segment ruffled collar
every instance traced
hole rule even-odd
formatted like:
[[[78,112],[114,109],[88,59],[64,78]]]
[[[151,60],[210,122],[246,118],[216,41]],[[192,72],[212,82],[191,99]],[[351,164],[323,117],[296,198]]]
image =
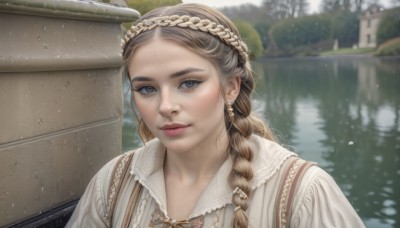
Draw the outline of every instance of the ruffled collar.
[[[153,139],[144,146],[136,151],[132,163],[131,172],[138,181],[146,188],[157,203],[161,212],[167,215],[165,184],[164,180],[163,165],[165,154],[165,148],[158,139]],[[286,159],[292,156],[298,156],[294,153],[289,151],[276,143],[260,137],[256,135],[252,135],[249,139],[249,143],[254,152],[254,159],[252,162],[254,177],[252,181],[252,186],[253,190],[267,182],[280,168]],[[223,207],[231,203],[232,193],[233,190],[228,183],[227,179],[232,166],[232,159],[227,159],[221,166],[200,197],[198,202],[189,218],[195,218]]]

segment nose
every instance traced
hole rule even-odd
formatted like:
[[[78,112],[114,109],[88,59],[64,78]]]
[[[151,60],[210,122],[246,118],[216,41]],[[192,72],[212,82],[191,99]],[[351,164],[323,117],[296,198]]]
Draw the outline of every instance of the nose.
[[[178,106],[177,101],[174,97],[172,92],[171,94],[171,91],[165,90],[160,93],[161,94],[160,97],[159,112],[162,116],[167,117],[169,117],[175,113],[177,113],[179,109],[179,104]]]

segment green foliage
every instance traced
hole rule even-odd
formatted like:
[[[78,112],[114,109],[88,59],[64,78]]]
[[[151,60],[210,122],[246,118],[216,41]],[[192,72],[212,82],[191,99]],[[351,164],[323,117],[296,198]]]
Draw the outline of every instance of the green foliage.
[[[274,26],[272,32],[272,36],[276,43],[279,48],[285,51],[289,50],[293,48],[305,45],[315,44],[329,39],[331,34],[331,20],[329,16],[325,15],[314,15],[293,19],[289,19],[283,20]]]
[[[263,0],[263,4],[266,10],[269,14],[276,19],[285,18],[289,18],[305,16],[309,5],[307,0]]]
[[[249,58],[254,59],[260,56],[263,52],[263,48],[262,44],[261,39],[256,29],[249,23],[245,21],[239,20],[235,21],[234,22],[240,33],[244,41],[247,45],[249,49]]]
[[[320,56],[327,56],[344,55],[357,55],[361,54],[368,55],[373,53],[375,48],[359,48],[355,49],[351,48],[342,48],[337,50],[333,50],[325,51],[320,53]]]
[[[359,23],[357,13],[352,13],[346,10],[342,10],[335,13],[315,15],[291,19],[282,20],[272,28],[272,37],[282,53],[279,55],[314,55],[323,50],[330,49],[333,45],[329,45],[334,39],[338,39],[340,47],[349,47],[358,42],[359,28]]]
[[[357,13],[353,13],[346,10],[344,10],[337,12],[332,18],[332,39],[338,39],[340,48],[341,47],[351,47],[353,44],[358,43],[359,37],[359,21]]]
[[[178,4],[183,2],[180,0],[128,0],[127,3],[129,7],[134,9],[138,11],[143,15],[152,10],[159,7],[164,6],[170,6]]]
[[[142,15],[143,15],[152,10],[159,7],[176,5],[183,2],[180,0],[128,0],[126,1],[128,6],[129,7],[136,10]],[[127,30],[131,27],[132,23],[133,22],[122,23],[122,27],[125,31]]]
[[[376,56],[389,56],[400,55],[400,37],[398,37],[381,44],[375,53]]]
[[[263,49],[266,49],[268,46],[269,41],[268,32],[269,30],[272,26],[273,22],[271,21],[263,21],[255,24],[255,28],[259,34],[263,45]]]
[[[393,38],[400,36],[400,8],[397,8],[393,10],[388,12],[384,17],[380,23],[378,28],[377,35],[377,40],[378,44],[381,44],[386,41]]]
[[[352,7],[352,1],[348,0],[322,0],[321,4],[322,8],[321,6],[323,12],[328,12],[333,13],[343,11],[343,10],[346,11],[350,12]],[[360,0],[354,2],[357,8],[357,2],[360,2]]]

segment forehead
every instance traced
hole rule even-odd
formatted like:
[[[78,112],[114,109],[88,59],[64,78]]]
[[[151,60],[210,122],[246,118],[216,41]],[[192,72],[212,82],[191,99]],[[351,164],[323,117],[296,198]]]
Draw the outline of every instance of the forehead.
[[[217,72],[216,67],[207,59],[190,49],[182,46],[175,42],[167,40],[157,37],[153,37],[152,39],[137,48],[132,55],[128,63],[128,69],[131,76],[140,75],[156,75],[164,73],[173,73],[173,71],[178,71],[184,68],[192,67],[193,68],[200,68],[209,71]]]

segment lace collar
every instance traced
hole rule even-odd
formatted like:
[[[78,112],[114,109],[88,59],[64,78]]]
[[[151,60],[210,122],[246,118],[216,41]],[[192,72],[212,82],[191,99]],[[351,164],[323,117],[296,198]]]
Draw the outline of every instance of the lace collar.
[[[167,215],[165,186],[164,182],[163,165],[165,154],[165,148],[158,139],[153,139],[144,146],[136,151],[132,162],[131,173],[149,192],[157,203],[161,212]],[[256,135],[252,135],[249,139],[250,146],[252,147],[254,155],[253,165],[254,177],[252,181],[252,186],[253,190],[265,183],[278,171],[286,159],[292,156],[298,156],[294,153],[289,151],[278,144],[260,137]],[[228,158],[219,169],[206,188],[200,197],[189,219],[197,217],[221,208],[231,203],[232,194],[233,190],[228,183],[227,178],[232,166],[232,161]]]

